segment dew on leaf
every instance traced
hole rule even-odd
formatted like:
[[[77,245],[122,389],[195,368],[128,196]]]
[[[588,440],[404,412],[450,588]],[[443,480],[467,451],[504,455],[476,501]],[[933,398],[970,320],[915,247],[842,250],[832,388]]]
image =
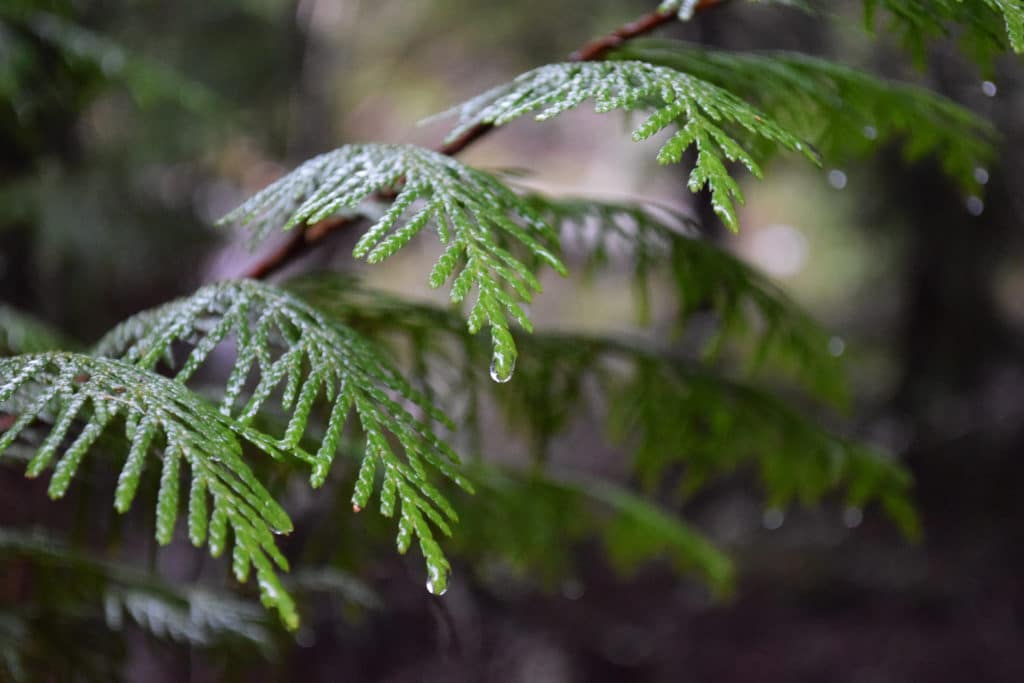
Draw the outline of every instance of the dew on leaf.
[[[446,571],[442,568],[433,564],[428,567],[428,578],[426,585],[428,592],[439,597],[445,595],[448,589],[448,577]]]

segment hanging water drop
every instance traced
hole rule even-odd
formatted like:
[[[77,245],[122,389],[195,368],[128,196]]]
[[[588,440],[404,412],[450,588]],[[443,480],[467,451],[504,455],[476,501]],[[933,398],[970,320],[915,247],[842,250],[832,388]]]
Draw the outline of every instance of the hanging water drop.
[[[426,588],[430,593],[439,597],[445,595],[448,589],[448,577],[446,572],[441,568],[431,564],[428,568],[428,579],[426,583]]]
[[[280,522],[270,522],[268,519],[268,524],[270,529],[273,534],[283,536],[291,534],[294,529],[290,524],[290,520],[286,519]],[[270,509],[271,505],[264,505],[265,508]]]
[[[868,125],[863,128],[863,133],[866,138],[870,140],[874,140],[878,137],[878,133],[877,129],[873,126]]]
[[[430,593],[439,597],[444,596],[447,592],[448,589],[446,585],[442,588],[438,589],[434,582],[429,579],[426,584],[426,588]]]
[[[973,174],[974,178],[979,184],[984,185],[988,184],[989,178],[989,174],[988,170],[982,167],[978,167],[974,169]]]
[[[490,367],[490,376],[492,380],[498,383],[507,383],[512,377],[515,367],[515,357],[510,358],[501,352],[495,350]]]
[[[982,81],[981,87],[983,94],[988,97],[993,97],[998,93],[998,89],[995,83],[991,81]]]

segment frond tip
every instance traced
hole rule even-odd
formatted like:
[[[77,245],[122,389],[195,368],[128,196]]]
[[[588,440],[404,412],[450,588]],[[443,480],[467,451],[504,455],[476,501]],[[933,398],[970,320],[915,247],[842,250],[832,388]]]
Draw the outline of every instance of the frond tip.
[[[661,147],[657,159],[663,164],[679,162],[685,150],[694,144],[697,150],[697,162],[690,175],[688,188],[695,193],[706,185],[711,190],[714,211],[733,230],[739,225],[733,201],[742,202],[742,192],[725,167],[725,160],[741,162],[753,175],[761,177],[760,166],[739,139],[756,138],[783,148],[800,152],[817,163],[817,155],[808,145],[750,105],[725,90],[700,79],[675,70],[638,61],[616,61],[549,64],[523,74],[509,83],[496,87],[439,116],[456,115],[457,121],[447,140],[452,140],[478,124],[501,125],[535,111],[537,120],[546,120],[592,99],[599,114],[618,109],[629,111],[651,109],[654,113],[631,135],[635,141],[646,140],[674,123],[679,129]]]
[[[281,454],[260,436],[213,409],[181,384],[120,361],[62,352],[53,352],[0,359],[0,409],[15,417],[0,437],[0,454],[7,450],[22,432],[38,421],[51,425],[27,466],[27,476],[36,477],[55,463],[48,492],[53,499],[64,496],[83,459],[109,425],[123,417],[124,433],[130,447],[115,490],[115,508],[124,513],[134,500],[148,454],[156,451],[162,462],[156,510],[156,539],[165,546],[172,540],[179,510],[180,469],[183,462],[190,470],[188,536],[196,547],[206,543],[215,557],[226,549],[229,527],[235,538],[233,567],[238,580],[245,581],[251,567],[255,567],[263,604],[277,609],[286,625],[296,627],[298,620],[293,601],[281,584],[275,569],[287,569],[288,563],[276,547],[274,535],[292,531],[292,522],[243,461],[239,436],[278,458]],[[63,444],[75,432],[69,446]]]
[[[428,481],[431,469],[469,491],[473,488],[459,471],[457,454],[431,430],[430,419],[451,427],[451,420],[414,389],[368,340],[289,293],[258,281],[229,281],[204,287],[192,295],[140,314],[120,324],[97,345],[98,353],[119,356],[150,370],[164,357],[175,342],[186,342],[194,346],[176,374],[180,383],[190,379],[220,344],[233,335],[238,348],[221,407],[222,415],[234,415],[239,425],[249,425],[280,386],[285,385],[281,405],[288,414],[288,424],[279,440],[269,440],[273,446],[310,462],[312,486],[325,482],[351,411],[355,411],[366,443],[352,501],[356,510],[366,507],[375,488],[378,468],[382,471],[381,507],[385,516],[392,516],[397,499],[399,505],[399,550],[405,553],[413,536],[417,536],[435,586],[443,586],[449,565],[426,520],[448,535],[457,515],[446,497]],[[316,455],[306,454],[300,446],[319,397],[324,396],[330,415]],[[247,402],[236,410],[247,379],[255,368],[260,377]],[[409,408],[422,412],[426,419],[414,417]]]
[[[535,274],[501,245],[508,241],[518,242],[560,274],[566,272],[556,253],[557,237],[516,194],[492,176],[439,153],[409,145],[362,145],[345,146],[310,160],[261,191],[221,220],[255,224],[255,237],[262,240],[271,230],[320,221],[342,210],[355,208],[378,193],[395,193],[394,202],[356,244],[354,255],[376,264],[402,248],[429,223],[433,225],[446,248],[430,274],[429,285],[437,289],[454,276],[450,291],[452,300],[460,303],[476,285],[478,295],[467,320],[473,334],[488,324],[491,328],[495,360],[494,373],[502,382],[511,375],[517,351],[508,325],[510,317],[528,332],[533,328],[521,305],[542,289]]]

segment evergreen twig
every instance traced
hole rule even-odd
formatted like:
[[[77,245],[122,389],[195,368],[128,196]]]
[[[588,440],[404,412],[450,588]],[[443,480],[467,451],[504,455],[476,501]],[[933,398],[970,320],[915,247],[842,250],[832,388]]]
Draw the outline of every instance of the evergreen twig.
[[[252,279],[264,279],[270,277],[311,251],[329,235],[352,224],[355,219],[349,216],[340,216],[326,219],[296,231],[285,243],[248,268],[240,277]],[[630,39],[647,34],[660,27],[677,19],[675,12],[658,8],[620,27],[604,37],[593,40],[571,54],[567,61],[574,62],[597,61],[604,59],[607,54]],[[457,138],[449,141],[438,147],[437,151],[445,155],[454,156],[487,134],[495,127],[491,124],[480,124],[465,131]],[[722,4],[724,0],[699,0],[693,10],[700,11]]]

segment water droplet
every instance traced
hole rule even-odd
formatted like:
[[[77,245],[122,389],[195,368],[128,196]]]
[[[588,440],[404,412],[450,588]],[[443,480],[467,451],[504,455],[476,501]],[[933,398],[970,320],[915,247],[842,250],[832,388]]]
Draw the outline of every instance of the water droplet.
[[[577,579],[568,579],[562,585],[562,593],[565,598],[571,600],[579,600],[584,594],[585,588],[582,582]]]
[[[966,208],[969,214],[973,216],[979,216],[983,213],[985,206],[983,201],[978,196],[970,196],[966,201]]]
[[[358,513],[362,511],[362,507],[357,504],[352,504],[352,509],[354,513]]]
[[[845,350],[845,343],[843,339],[837,336],[832,336],[828,342],[828,350],[831,355],[835,357],[841,356]]]
[[[842,518],[844,525],[849,528],[854,528],[859,526],[863,520],[863,513],[860,507],[854,506],[848,506],[843,512]]]
[[[998,89],[995,83],[991,81],[982,81],[981,87],[983,94],[988,97],[993,97],[998,93]]]
[[[863,128],[863,133],[866,138],[870,140],[874,140],[878,137],[878,133],[877,129],[873,126],[868,125]]]
[[[848,179],[846,173],[839,169],[834,169],[828,172],[828,181],[832,187],[838,190],[842,190],[846,187]]]
[[[442,568],[432,565],[428,567],[428,579],[426,583],[426,588],[430,593],[439,597],[445,595],[448,589],[448,578],[447,574]]]
[[[973,174],[975,179],[979,184],[984,185],[988,183],[990,176],[988,170],[982,167],[976,167]]]
[[[762,522],[763,526],[769,530],[775,530],[780,528],[784,522],[785,518],[785,514],[783,510],[778,508],[770,508],[764,511]]]
[[[507,360],[505,354],[496,351],[493,356],[490,368],[490,376],[492,380],[498,383],[507,383],[512,377],[515,366],[515,359]]]

